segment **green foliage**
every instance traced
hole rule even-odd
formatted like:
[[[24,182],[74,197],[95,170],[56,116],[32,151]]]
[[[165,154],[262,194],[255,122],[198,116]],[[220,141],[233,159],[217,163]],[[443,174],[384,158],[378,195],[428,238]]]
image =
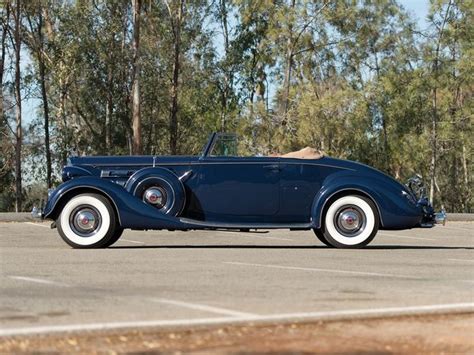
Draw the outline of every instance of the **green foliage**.
[[[186,2],[180,38],[178,93],[178,153],[197,154],[211,131],[235,131],[241,134],[247,154],[282,153],[307,146],[324,150],[330,156],[356,160],[377,167],[403,181],[415,173],[421,173],[432,186],[435,204],[444,206],[450,211],[472,212],[472,124],[474,75],[472,1],[431,0],[427,29],[419,29],[404,8],[395,0],[326,1],[322,2],[287,0],[276,1],[258,0],[208,1],[195,0]],[[129,154],[131,150],[132,9],[129,1],[72,1],[54,2],[30,1],[24,7],[24,39],[31,51],[32,34],[27,19],[37,20],[41,12],[44,20],[44,49],[54,171],[59,171],[71,149],[80,154]],[[147,1],[142,3],[140,45],[140,91],[143,151],[147,154],[169,154],[170,113],[176,38],[167,3],[176,6],[175,2]],[[42,180],[45,173],[41,125],[42,113],[38,111],[38,117],[27,131],[25,151],[33,180]],[[11,173],[2,174],[1,196],[7,196],[13,181]],[[23,84],[36,96],[38,82],[31,79]],[[0,208],[10,209],[12,201],[0,197]],[[31,71],[39,72],[38,57],[32,56]],[[2,141],[2,149],[10,151],[8,140]],[[6,165],[11,164],[11,153],[3,158]],[[30,200],[34,189],[24,192]],[[10,132],[3,126],[4,136]]]

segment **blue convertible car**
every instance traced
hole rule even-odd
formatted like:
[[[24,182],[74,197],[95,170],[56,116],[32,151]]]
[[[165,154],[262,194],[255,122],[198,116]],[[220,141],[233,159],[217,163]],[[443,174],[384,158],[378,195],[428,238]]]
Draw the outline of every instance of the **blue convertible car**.
[[[430,227],[445,220],[445,212],[435,213],[424,195],[421,180],[417,177],[412,179],[405,186],[381,172],[360,163],[327,157],[317,154],[293,154],[265,157],[239,157],[239,142],[235,135],[213,133],[200,156],[71,157],[61,173],[64,183],[49,193],[47,204],[41,214],[43,218],[52,220],[64,241],[74,248],[102,248],[110,246],[119,239],[124,229],[145,230],[151,229],[181,230],[214,229],[248,231],[252,229],[270,229],[313,230],[320,241],[329,246],[344,248],[364,247],[373,239],[379,229],[404,229],[416,227]]]

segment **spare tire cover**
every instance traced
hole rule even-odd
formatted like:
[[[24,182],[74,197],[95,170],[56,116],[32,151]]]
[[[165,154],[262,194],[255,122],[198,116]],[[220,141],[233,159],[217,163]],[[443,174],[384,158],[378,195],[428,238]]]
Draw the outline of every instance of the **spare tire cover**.
[[[185,189],[182,183],[174,173],[166,169],[157,167],[158,168],[145,168],[137,171],[129,178],[125,185],[125,189],[139,199],[143,199],[143,195],[148,188],[155,186],[161,187],[166,193],[166,200],[164,206],[159,209],[157,207],[157,212],[169,215],[176,216],[182,212],[186,201]]]

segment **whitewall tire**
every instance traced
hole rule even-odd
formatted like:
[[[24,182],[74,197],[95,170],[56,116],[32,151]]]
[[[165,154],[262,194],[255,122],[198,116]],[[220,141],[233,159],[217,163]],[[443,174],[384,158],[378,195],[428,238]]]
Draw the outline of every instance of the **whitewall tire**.
[[[374,203],[369,199],[365,197],[357,195],[347,195],[334,200],[328,207],[324,216],[322,230],[324,237],[328,243],[335,247],[342,248],[356,248],[364,246],[371,242],[377,233],[379,225],[379,217],[377,209]]]
[[[109,200],[102,195],[90,193],[76,195],[68,201],[64,206],[56,222],[59,234],[65,242],[74,248],[104,248],[114,243],[120,236],[122,230],[119,225],[113,208]]]
[[[333,247],[334,246],[330,244],[326,238],[322,230],[318,229],[313,229],[313,231],[316,236],[320,242],[329,247]]]

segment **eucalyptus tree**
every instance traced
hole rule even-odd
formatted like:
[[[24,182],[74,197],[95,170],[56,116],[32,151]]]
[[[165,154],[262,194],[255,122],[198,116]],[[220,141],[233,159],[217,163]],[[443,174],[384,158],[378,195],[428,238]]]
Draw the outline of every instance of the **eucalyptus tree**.
[[[425,34],[427,39],[424,45],[424,72],[430,100],[429,130],[430,154],[430,198],[442,203],[447,203],[453,208],[457,202],[461,204],[460,208],[465,211],[472,209],[472,195],[469,186],[471,182],[472,166],[467,153],[472,148],[473,68],[472,63],[474,28],[472,20],[472,1],[437,0],[432,2],[428,18],[430,26]]]
[[[52,164],[50,140],[50,113],[48,97],[49,93],[47,89],[49,74],[49,68],[51,64],[51,59],[49,55],[48,40],[45,28],[49,24],[45,23],[49,20],[47,4],[43,5],[38,1],[34,1],[25,4],[24,11],[26,24],[24,30],[24,41],[32,54],[37,65],[37,80],[40,86],[43,115],[44,153],[46,160],[46,183],[48,188],[52,188]]]
[[[0,112],[2,124],[3,124],[5,119],[4,96],[4,77],[6,60],[7,50],[7,41],[10,19],[10,5],[7,1],[4,7],[1,8],[1,18],[0,16],[1,24],[1,33],[0,46],[1,44],[0,53],[0,81],[1,85],[0,98]]]
[[[169,134],[170,153],[174,156],[177,152],[178,128],[178,101],[181,67],[182,45],[182,32],[187,12],[186,0],[179,0],[171,2],[164,0],[168,13],[169,21],[173,37],[173,52],[172,82],[170,90],[170,99],[169,130],[170,136]]]
[[[12,45],[14,49],[15,77],[14,91],[15,101],[15,131],[14,135],[15,141],[15,208],[16,212],[22,211],[22,145],[23,141],[22,118],[21,74],[21,54],[22,38],[20,28],[21,28],[22,14],[22,2],[17,0],[10,5],[13,7],[12,12],[13,23],[12,36]]]
[[[142,154],[142,143],[141,115],[140,110],[141,105],[140,98],[140,24],[142,1],[140,0],[132,0],[133,24],[133,32],[132,49],[133,53],[132,68],[132,118],[133,140],[132,148],[134,154]]]
[[[9,127],[7,114],[9,103],[7,98],[8,94],[6,86],[6,78],[7,64],[6,58],[9,48],[8,42],[9,29],[11,18],[11,6],[9,2],[6,2],[4,7],[0,9],[1,32],[0,39],[0,51],[1,55],[0,60],[0,81],[1,85],[0,98],[0,181],[0,211],[8,211],[13,206],[12,191],[12,186],[14,182],[14,176],[12,173],[12,168],[14,160],[11,141],[12,133]]]
[[[238,103],[238,93],[235,87],[237,77],[242,61],[241,52],[237,50],[237,36],[239,33],[239,26],[231,19],[235,19],[238,13],[238,8],[235,1],[218,0],[215,4],[213,13],[217,29],[215,32],[215,36],[222,39],[221,51],[216,60],[217,74],[219,78],[217,84],[220,94],[220,104],[221,108],[220,117],[221,122],[219,127],[221,131],[235,128],[235,117],[237,113]]]

